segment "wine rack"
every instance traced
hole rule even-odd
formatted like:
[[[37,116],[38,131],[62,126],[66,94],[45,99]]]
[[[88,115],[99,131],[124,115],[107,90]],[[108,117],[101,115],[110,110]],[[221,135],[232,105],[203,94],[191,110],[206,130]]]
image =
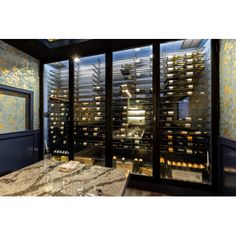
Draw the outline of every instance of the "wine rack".
[[[153,105],[152,82],[152,46],[137,48],[113,53],[113,99],[112,103],[113,109],[113,138],[112,142],[113,154],[113,166],[117,168],[125,168],[136,174],[152,175],[152,165],[153,119]]]
[[[165,44],[161,44],[160,73],[160,119],[159,123],[160,131],[159,137],[160,141],[160,164],[161,168],[160,172],[161,178],[173,179],[185,181],[189,181],[201,183],[210,183],[210,171],[211,167],[210,163],[211,127],[211,59],[210,40],[202,40],[199,47],[175,50],[171,43]],[[183,41],[179,41],[180,47]]]
[[[52,63],[45,66],[45,78],[47,94],[48,94],[46,102],[47,106],[47,110],[46,114],[48,131],[46,139],[47,140],[49,152],[55,156],[69,156],[68,143],[69,116],[69,85],[68,78],[69,74],[68,69],[68,61]]]
[[[74,138],[75,159],[82,161],[86,160],[86,158],[90,160],[89,162],[98,164],[105,165],[105,54],[96,56],[80,58],[80,62],[75,63],[74,94]]]

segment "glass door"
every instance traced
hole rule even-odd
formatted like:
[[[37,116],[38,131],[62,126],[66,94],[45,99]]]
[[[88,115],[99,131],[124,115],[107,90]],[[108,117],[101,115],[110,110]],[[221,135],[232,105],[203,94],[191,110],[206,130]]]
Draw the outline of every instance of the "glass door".
[[[46,150],[57,159],[63,159],[68,160],[69,154],[68,144],[69,122],[69,61],[62,61],[44,65],[44,141]]]
[[[152,161],[153,139],[153,105],[152,82],[152,46],[146,46],[148,47],[135,48],[127,50],[115,52],[113,54],[113,86],[112,90],[113,96],[112,104],[113,130],[112,148],[113,162],[113,167],[127,169],[131,172],[137,174],[152,176]]]
[[[159,123],[160,131],[159,137],[160,143],[160,178],[207,184],[211,184],[211,40],[199,39],[200,40],[181,40],[160,44],[160,101],[160,119]]]
[[[81,58],[74,62],[75,63],[74,68],[75,68],[74,75],[74,154],[74,159],[83,163],[90,165],[94,164],[105,166],[105,54],[100,55]]]

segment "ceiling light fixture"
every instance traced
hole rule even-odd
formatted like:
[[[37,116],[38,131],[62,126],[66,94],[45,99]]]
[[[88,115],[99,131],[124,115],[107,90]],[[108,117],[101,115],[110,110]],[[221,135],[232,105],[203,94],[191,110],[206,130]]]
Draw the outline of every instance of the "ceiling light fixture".
[[[80,58],[76,56],[75,58],[74,56],[74,62],[79,62],[80,60]]]

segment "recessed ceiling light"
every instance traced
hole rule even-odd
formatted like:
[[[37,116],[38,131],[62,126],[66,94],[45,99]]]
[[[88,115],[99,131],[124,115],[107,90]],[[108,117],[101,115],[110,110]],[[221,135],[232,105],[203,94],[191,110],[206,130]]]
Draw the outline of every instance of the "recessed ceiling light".
[[[74,57],[74,62],[79,62],[80,60],[80,58],[78,57]]]

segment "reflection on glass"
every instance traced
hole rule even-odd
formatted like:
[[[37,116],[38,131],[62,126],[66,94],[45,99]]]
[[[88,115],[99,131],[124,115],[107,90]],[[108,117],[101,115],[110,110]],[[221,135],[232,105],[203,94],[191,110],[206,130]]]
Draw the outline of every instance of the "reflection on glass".
[[[210,147],[211,141],[211,111],[210,107],[211,101],[211,40],[181,40],[178,41],[161,44],[160,49],[161,54],[160,61],[161,66],[160,71],[160,158],[160,172],[161,178],[209,184],[211,181],[211,151]]]
[[[69,121],[69,65],[68,61],[62,61],[44,65],[44,130],[44,134],[45,146],[46,150],[56,158],[60,159],[68,159],[69,154],[68,145]]]
[[[74,138],[75,136],[74,144],[75,154],[74,159],[89,165],[96,164],[101,165],[105,165],[105,54],[94,56],[81,58],[75,62],[74,95]]]
[[[152,175],[152,163],[153,115],[152,76],[152,46],[147,46],[149,47],[136,48],[113,53],[113,136],[113,167],[127,169],[134,174]]]

